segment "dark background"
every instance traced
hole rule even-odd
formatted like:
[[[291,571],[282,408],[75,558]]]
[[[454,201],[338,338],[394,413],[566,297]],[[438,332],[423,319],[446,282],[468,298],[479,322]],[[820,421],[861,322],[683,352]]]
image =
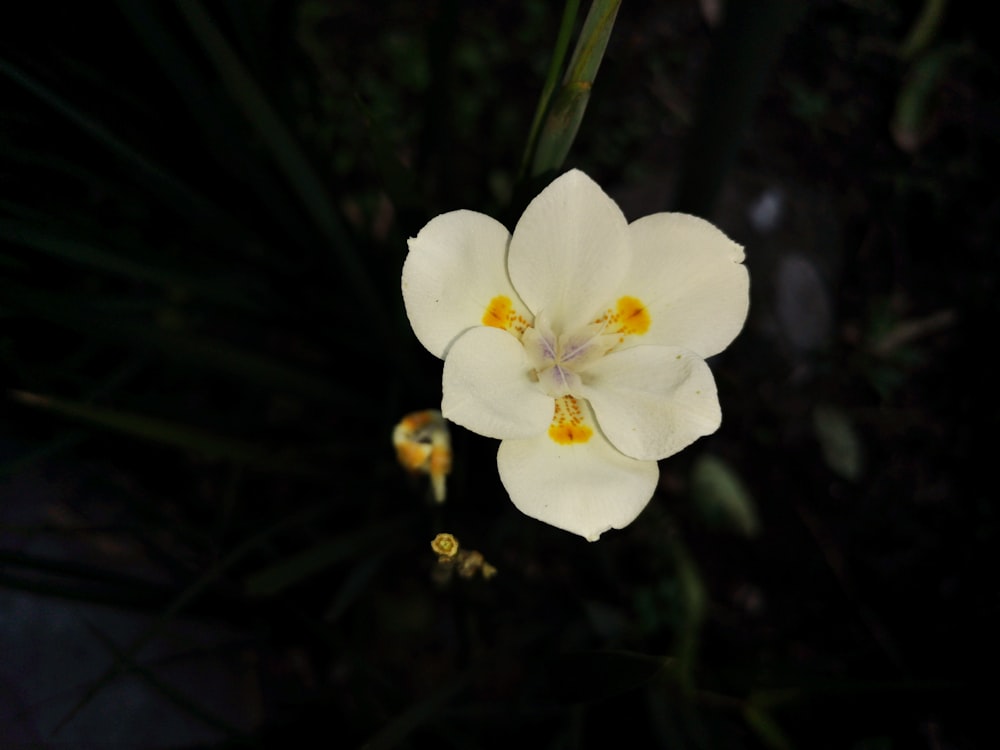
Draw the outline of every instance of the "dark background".
[[[563,10],[550,2],[277,2],[16,4],[0,12],[0,580],[0,745],[7,747],[490,747],[599,748],[629,740],[635,748],[992,748],[997,617],[995,451],[998,194],[995,184],[1000,116],[994,30],[975,3],[729,1],[725,21],[713,20],[711,2],[624,3],[567,166],[586,170],[619,202],[628,218],[678,208],[710,218],[745,247],[752,288],[751,317],[737,342],[712,362],[724,414],[720,432],[662,463],[660,489],[633,525],[592,544],[519,515],[495,474],[495,442],[454,428],[455,469],[443,507],[396,464],[389,433],[405,412],[439,405],[441,365],[411,335],[398,292],[405,240],[439,212],[468,207],[512,222],[552,173],[520,181],[518,170]],[[428,542],[442,530],[482,553],[499,575],[444,581]]]

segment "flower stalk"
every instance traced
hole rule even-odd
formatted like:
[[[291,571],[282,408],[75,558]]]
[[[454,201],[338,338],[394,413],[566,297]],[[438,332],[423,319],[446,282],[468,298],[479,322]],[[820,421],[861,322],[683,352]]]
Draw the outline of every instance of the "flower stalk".
[[[549,171],[558,170],[565,160],[574,141],[585,113],[591,90],[610,38],[621,0],[594,0],[587,15],[572,57],[559,89],[553,93],[555,74],[565,55],[566,39],[576,14],[576,2],[567,3],[553,61],[533,124],[522,172],[530,160],[530,176],[534,177]]]

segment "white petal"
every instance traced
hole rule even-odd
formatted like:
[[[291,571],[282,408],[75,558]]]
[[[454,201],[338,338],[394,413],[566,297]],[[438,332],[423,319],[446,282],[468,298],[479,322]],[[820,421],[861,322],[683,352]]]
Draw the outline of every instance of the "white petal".
[[[551,422],[554,410],[554,399],[544,394],[529,376],[530,367],[523,347],[515,336],[498,328],[480,326],[463,333],[452,345],[444,362],[442,413],[448,419],[476,433],[493,438],[524,438],[544,433]]]
[[[722,421],[715,383],[707,364],[696,353],[674,347],[640,346],[613,352],[591,365],[584,375],[584,385],[579,394],[590,401],[599,425],[613,445],[625,454],[637,459],[661,459],[678,452],[700,437],[715,432]]]
[[[641,299],[650,313],[651,323],[648,333],[628,338],[627,345],[664,345],[685,347],[705,358],[722,351],[738,334],[746,319],[749,302],[749,277],[743,264],[743,249],[710,223],[694,216],[676,213],[658,213],[638,219],[628,227],[632,249],[632,264],[622,286],[622,293]]]
[[[402,270],[402,292],[407,313],[416,336],[427,349],[437,356],[443,358],[452,342],[464,331],[473,326],[483,325],[483,317],[492,299],[500,295],[510,298],[514,310],[524,315],[527,309],[514,290],[507,275],[506,261],[509,233],[503,225],[488,216],[470,211],[461,210],[439,215],[422,228],[416,237],[409,240],[409,252]]]
[[[598,307],[614,294],[631,263],[627,223],[619,207],[591,179],[581,172],[573,170],[556,179],[530,203],[516,226],[510,244],[508,263],[511,281],[533,314],[544,311],[556,332],[561,333],[578,328],[603,311]]]
[[[523,440],[503,440],[497,458],[500,477],[515,506],[528,516],[594,541],[606,530],[628,526],[651,500],[659,474],[656,461],[639,461],[620,454],[602,435],[598,429],[586,443],[558,444],[546,434]]]

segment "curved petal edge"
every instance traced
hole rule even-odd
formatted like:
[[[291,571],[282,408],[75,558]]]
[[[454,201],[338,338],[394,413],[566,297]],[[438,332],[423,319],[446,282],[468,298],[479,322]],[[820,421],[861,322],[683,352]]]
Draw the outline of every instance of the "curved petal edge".
[[[515,312],[525,312],[526,308],[511,285],[507,272],[507,251],[510,234],[502,224],[486,215],[461,209],[437,216],[408,241],[409,252],[403,266],[401,284],[405,308],[415,334],[426,349],[439,358],[444,358],[450,346],[460,334],[472,327],[481,325],[492,300],[499,296],[508,297]]]
[[[523,440],[504,440],[499,447],[497,461],[500,477],[514,504],[524,514],[548,524],[583,537],[589,541],[596,541],[606,530],[623,528],[635,520],[653,496],[660,472],[655,461],[641,461],[627,457],[615,449],[598,431],[590,440],[582,444],[560,445],[552,441],[547,434]]]

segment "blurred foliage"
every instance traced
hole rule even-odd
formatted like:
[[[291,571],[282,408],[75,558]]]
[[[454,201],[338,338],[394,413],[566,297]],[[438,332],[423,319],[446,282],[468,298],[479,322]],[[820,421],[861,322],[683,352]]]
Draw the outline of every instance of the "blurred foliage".
[[[64,728],[113,680],[136,673],[177,709],[212,729],[221,746],[456,747],[602,748],[627,736],[635,747],[706,748],[979,747],[987,678],[983,654],[997,628],[995,593],[972,583],[994,561],[997,516],[981,427],[998,419],[980,349],[999,312],[996,263],[1000,211],[992,169],[999,141],[998,64],[978,8],[928,1],[923,12],[895,0],[804,4],[729,0],[718,26],[701,2],[622,3],[583,114],[575,114],[566,164],[584,168],[619,200],[629,218],[678,206],[705,213],[746,246],[754,297],[748,330],[714,366],[725,418],[719,434],[664,462],[658,495],[634,525],[591,545],[518,515],[496,478],[494,442],[457,430],[448,503],[439,507],[396,465],[388,436],[402,414],[440,402],[440,364],[414,341],[399,299],[399,273],[408,238],[436,213],[466,206],[512,222],[547,177],[519,179],[534,117],[542,123],[571,40],[579,38],[585,16],[541,0],[484,4],[337,1],[118,3],[22,4],[0,27],[0,366],[5,384],[0,505],[35,507],[28,524],[0,513],[0,587],[143,613],[145,629],[124,647],[97,629],[109,666],[88,681]],[[215,653],[253,657],[241,721],[226,720],[159,678],[146,647],[182,617],[218,624],[236,635]],[[837,317],[828,338],[805,352],[775,322],[775,267],[787,252],[805,252]],[[443,531],[460,535],[499,569],[496,578],[434,582],[430,540]],[[769,186],[783,195],[784,219],[766,231],[748,218],[749,206]],[[17,481],[69,476],[64,494],[40,508]]]

